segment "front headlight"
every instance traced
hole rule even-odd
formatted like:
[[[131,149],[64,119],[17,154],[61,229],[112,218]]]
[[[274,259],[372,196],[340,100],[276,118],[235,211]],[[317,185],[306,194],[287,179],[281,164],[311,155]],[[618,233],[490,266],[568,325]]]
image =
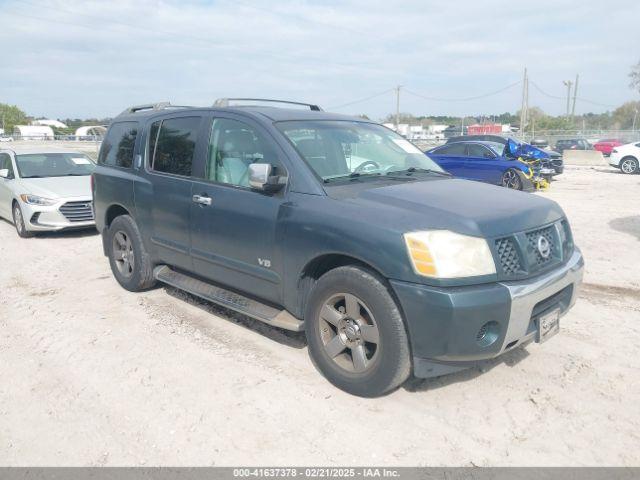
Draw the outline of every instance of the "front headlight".
[[[490,249],[485,239],[458,234],[447,230],[434,230],[405,233],[404,237],[408,252],[414,271],[419,275],[436,278],[459,278],[495,274],[496,269]]]
[[[29,194],[21,194],[20,197],[22,201],[28,204],[42,206],[50,206],[55,204],[58,200],[51,199]]]

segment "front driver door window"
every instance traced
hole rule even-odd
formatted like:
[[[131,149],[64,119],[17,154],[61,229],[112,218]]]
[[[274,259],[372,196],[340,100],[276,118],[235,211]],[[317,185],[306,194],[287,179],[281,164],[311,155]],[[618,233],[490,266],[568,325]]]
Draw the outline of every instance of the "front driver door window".
[[[210,137],[210,143],[205,172],[205,178],[210,181],[242,187],[249,187],[249,165],[253,163],[270,163],[275,169],[279,168],[276,156],[268,141],[250,125],[236,120],[221,118],[215,118],[213,122]]]

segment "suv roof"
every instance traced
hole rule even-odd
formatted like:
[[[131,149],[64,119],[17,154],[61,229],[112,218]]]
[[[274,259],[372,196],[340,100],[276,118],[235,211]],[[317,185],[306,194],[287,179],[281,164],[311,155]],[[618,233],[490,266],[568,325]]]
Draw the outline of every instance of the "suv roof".
[[[170,111],[219,111],[242,112],[248,113],[275,121],[300,120],[353,120],[370,123],[371,121],[358,117],[326,112],[316,105],[303,103],[278,100],[241,98],[235,99],[217,99],[212,107],[201,107],[173,105],[169,102],[163,102],[133,106],[126,109],[113,120],[117,121],[138,120]],[[246,105],[230,105],[230,101],[248,101],[278,103],[285,105],[306,106],[310,109],[290,108],[250,104]]]

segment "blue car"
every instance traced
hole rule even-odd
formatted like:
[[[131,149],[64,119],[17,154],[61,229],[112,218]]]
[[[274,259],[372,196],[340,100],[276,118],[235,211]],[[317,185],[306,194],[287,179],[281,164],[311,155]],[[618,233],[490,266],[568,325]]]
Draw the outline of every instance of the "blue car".
[[[499,185],[514,189],[528,191],[533,190],[532,178],[534,173],[530,165],[518,160],[512,155],[506,154],[507,146],[497,142],[485,141],[456,141],[435,148],[425,153],[441,167],[456,177]]]

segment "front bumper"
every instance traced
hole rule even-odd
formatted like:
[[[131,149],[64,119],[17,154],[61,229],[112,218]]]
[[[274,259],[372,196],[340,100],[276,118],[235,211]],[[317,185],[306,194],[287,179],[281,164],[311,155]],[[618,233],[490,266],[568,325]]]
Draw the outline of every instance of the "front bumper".
[[[474,286],[441,288],[398,281],[390,281],[400,302],[406,320],[410,338],[414,363],[414,375],[423,378],[437,376],[470,367],[483,360],[494,358],[517,346],[533,340],[537,332],[537,319],[548,311],[559,309],[563,316],[575,302],[583,275],[584,262],[580,251],[576,248],[566,263],[550,272],[522,281],[499,282]],[[478,334],[486,322],[492,322],[492,340],[489,344],[485,338],[479,339]]]
[[[95,223],[92,206],[92,200],[89,198],[81,198],[74,197],[60,199],[53,205],[48,206],[34,205],[19,200],[20,205],[25,222],[25,226],[26,230],[34,232],[43,231],[57,231],[67,229],[77,229],[94,227]]]

